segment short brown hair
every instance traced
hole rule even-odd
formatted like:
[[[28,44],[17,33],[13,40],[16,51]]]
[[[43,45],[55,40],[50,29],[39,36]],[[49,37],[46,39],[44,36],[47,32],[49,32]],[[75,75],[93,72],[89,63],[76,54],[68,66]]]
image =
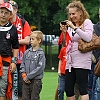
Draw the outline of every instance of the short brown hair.
[[[41,44],[43,40],[43,33],[41,31],[35,30],[37,31],[32,31],[30,35],[31,36],[33,34],[37,34],[36,39],[37,37],[37,40],[41,39]]]

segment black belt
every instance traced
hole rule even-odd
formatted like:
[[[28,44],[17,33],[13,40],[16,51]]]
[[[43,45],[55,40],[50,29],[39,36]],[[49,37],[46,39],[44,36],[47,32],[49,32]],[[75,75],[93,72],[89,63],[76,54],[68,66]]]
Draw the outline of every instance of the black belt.
[[[4,66],[9,66],[10,64],[10,63],[2,60],[3,67]]]

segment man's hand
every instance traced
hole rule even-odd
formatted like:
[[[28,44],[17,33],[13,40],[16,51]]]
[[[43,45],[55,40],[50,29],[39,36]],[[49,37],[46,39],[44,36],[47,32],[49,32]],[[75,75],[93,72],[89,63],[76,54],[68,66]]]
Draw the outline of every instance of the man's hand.
[[[14,72],[16,69],[16,64],[15,63],[11,63],[10,68],[10,72],[13,73],[14,73]]]

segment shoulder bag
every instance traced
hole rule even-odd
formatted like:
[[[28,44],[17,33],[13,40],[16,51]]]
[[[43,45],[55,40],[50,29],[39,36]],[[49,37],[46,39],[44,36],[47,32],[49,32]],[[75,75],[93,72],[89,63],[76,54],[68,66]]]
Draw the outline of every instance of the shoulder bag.
[[[91,41],[89,42],[87,42],[82,39],[81,38],[78,42],[78,50],[84,53],[87,52],[91,51],[92,50],[96,50],[94,49],[100,48],[100,37],[99,37],[94,33]]]

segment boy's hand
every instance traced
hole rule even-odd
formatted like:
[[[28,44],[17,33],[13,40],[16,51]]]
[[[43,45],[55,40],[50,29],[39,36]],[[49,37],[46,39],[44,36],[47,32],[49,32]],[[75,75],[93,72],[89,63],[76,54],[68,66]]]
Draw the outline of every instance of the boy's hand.
[[[23,78],[23,79],[25,83],[30,84],[31,83],[30,80],[26,80],[26,77]]]
[[[61,76],[61,72],[62,71],[58,70],[58,76]]]
[[[28,81],[25,81],[25,83],[30,84],[31,83],[30,80],[26,80]]]

